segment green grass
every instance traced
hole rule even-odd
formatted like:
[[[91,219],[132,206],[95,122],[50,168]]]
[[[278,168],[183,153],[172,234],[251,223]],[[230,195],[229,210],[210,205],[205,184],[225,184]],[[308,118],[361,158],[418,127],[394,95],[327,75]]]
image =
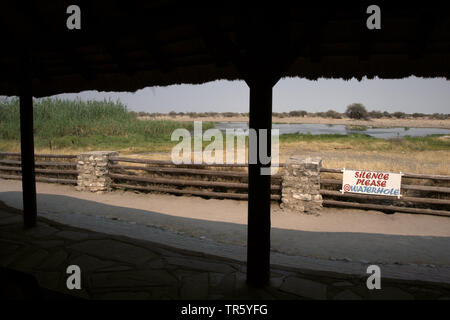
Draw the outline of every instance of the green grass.
[[[93,150],[113,150],[139,152],[168,151],[179,142],[170,140],[172,132],[178,128],[184,128],[193,131],[193,121],[184,122],[167,120],[140,120],[136,118],[136,114],[130,113],[124,105],[118,101],[90,101],[86,102],[78,100],[41,99],[36,101],[34,105],[35,145],[37,151],[50,150],[62,151]],[[403,151],[450,150],[450,140],[441,138],[437,135],[422,137],[408,137],[385,140],[372,137],[363,133],[345,135],[333,134],[314,135],[310,134],[288,134],[279,136],[280,145],[298,143],[323,150],[341,148],[365,151],[381,151],[396,152]],[[18,99],[0,99],[0,151],[20,151],[20,130],[19,103]],[[213,122],[203,122],[202,127],[204,131],[215,126]],[[210,142],[203,142],[204,147]],[[246,145],[249,143],[246,137]]]
[[[365,131],[367,130],[367,126],[363,126],[349,125],[351,126],[346,126],[346,130],[359,131]]]
[[[90,101],[86,102],[79,100],[41,99],[34,102],[34,111],[35,143],[36,149],[43,149],[60,150],[64,149],[79,150],[106,149],[144,151],[165,151],[177,143],[170,140],[172,132],[178,128],[184,128],[193,131],[193,121],[181,122],[166,120],[138,120],[135,114],[130,113],[124,105],[118,101]],[[2,150],[17,149],[20,142],[20,126],[19,99],[2,99],[0,103],[0,146]],[[214,127],[211,122],[203,122],[203,130]]]
[[[403,151],[429,151],[450,150],[450,139],[445,139],[439,138],[445,135],[432,135],[421,137],[411,137],[407,136],[402,138],[386,139],[377,138],[364,134],[351,134],[347,135],[337,134],[324,134],[320,135],[304,134],[288,134],[280,136],[280,144],[297,143],[308,143],[312,145],[322,146],[326,147],[328,144],[332,147],[338,146],[343,147],[347,146],[352,148],[352,149],[364,151],[390,151],[394,152]]]

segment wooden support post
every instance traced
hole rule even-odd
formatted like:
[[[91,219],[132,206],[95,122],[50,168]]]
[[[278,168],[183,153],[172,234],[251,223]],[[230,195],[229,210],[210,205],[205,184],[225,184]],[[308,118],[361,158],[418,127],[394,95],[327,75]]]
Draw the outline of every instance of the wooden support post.
[[[30,56],[25,54],[21,62],[20,87],[20,121],[21,143],[21,155],[22,177],[24,227],[27,228],[34,227],[36,224],[37,211],[36,198],[35,173],[34,148],[33,123],[33,106],[31,69]]]
[[[248,230],[247,253],[247,283],[252,286],[259,287],[266,285],[268,283],[270,275],[270,231],[271,227],[270,212],[270,197],[271,175],[261,175],[261,168],[266,167],[270,167],[270,163],[263,165],[259,156],[260,142],[260,129],[267,129],[267,149],[270,154],[271,147],[272,109],[272,85],[269,81],[261,80],[249,82],[250,92],[250,111],[249,128],[254,129],[257,134],[258,142],[252,142],[249,134],[249,148],[252,143],[257,143],[257,162],[251,165],[249,157],[248,174],[249,174],[248,183]]]

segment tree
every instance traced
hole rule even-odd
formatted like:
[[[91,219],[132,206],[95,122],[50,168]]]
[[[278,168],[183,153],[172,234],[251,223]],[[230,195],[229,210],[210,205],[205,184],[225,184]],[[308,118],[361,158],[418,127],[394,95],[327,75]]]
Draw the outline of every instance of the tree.
[[[359,119],[368,120],[369,117],[366,109],[362,104],[358,103],[353,103],[347,107],[345,114],[347,116],[352,119]]]

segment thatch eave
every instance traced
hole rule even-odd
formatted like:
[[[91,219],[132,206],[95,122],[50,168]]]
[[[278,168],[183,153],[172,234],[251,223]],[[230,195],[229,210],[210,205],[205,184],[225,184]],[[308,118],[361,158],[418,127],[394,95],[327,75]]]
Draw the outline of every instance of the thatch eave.
[[[1,11],[0,35],[5,46],[0,52],[0,95],[19,95],[20,59],[25,52],[31,55],[33,96],[40,97],[66,92],[78,92],[86,90],[113,91],[135,91],[145,87],[181,84],[199,84],[216,80],[243,80],[250,75],[256,77],[277,69],[277,77],[298,77],[314,80],[321,78],[359,79],[368,78],[396,79],[412,76],[450,78],[450,29],[449,6],[444,2],[434,6],[406,6],[390,3],[382,6],[382,29],[370,31],[365,26],[366,15],[364,4],[300,5],[293,7],[274,6],[263,8],[258,19],[253,19],[254,9],[229,7],[223,8],[182,6],[172,1],[131,2],[129,6],[100,0],[82,4],[83,29],[69,31],[65,26],[65,8],[73,2],[61,1],[56,5],[50,1],[42,0],[33,9],[31,23],[27,18],[27,11],[16,4],[4,3]]]

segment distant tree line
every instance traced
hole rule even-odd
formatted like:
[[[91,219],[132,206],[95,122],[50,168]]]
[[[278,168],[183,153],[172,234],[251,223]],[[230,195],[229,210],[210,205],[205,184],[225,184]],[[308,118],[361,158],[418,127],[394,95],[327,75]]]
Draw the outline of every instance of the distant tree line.
[[[273,117],[283,118],[296,117],[317,117],[337,119],[348,118],[360,120],[364,120],[386,118],[400,119],[413,118],[424,118],[442,120],[450,119],[450,114],[438,113],[429,114],[421,113],[408,113],[397,111],[398,112],[376,111],[378,110],[368,111],[361,103],[354,103],[346,107],[347,108],[345,112],[341,113],[331,109],[325,112],[308,112],[304,110],[295,110],[288,112],[273,112]],[[171,111],[167,113],[158,113],[138,112],[130,111],[135,115],[141,117],[147,116],[150,117],[157,117],[168,116],[173,117],[186,116],[191,118],[214,117],[222,116],[223,117],[248,117],[249,113],[227,112],[179,112]]]

